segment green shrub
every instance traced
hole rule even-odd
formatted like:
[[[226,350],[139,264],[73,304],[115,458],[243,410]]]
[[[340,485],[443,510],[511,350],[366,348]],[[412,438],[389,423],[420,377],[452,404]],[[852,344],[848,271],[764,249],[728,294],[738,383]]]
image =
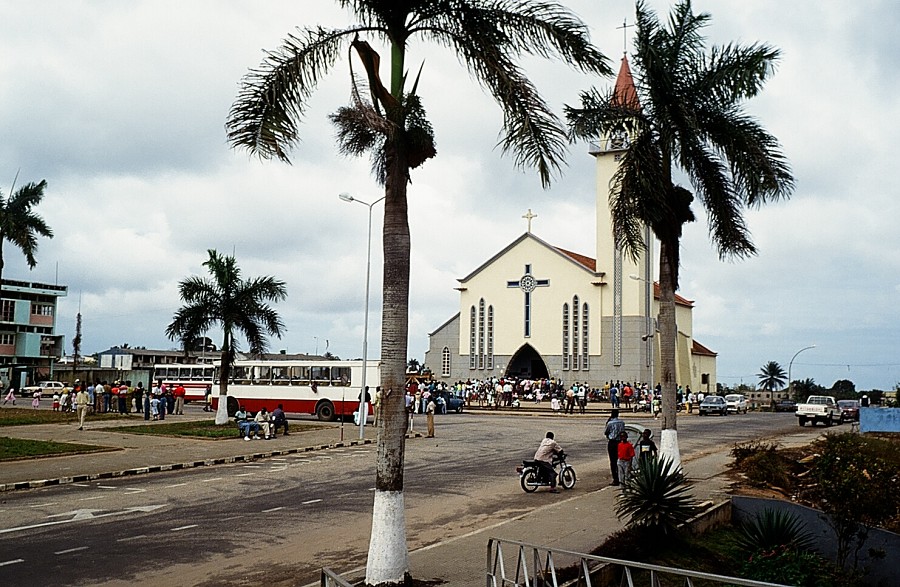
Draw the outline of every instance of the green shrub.
[[[616,513],[620,520],[629,516],[628,525],[646,527],[665,535],[673,534],[679,525],[684,523],[694,515],[697,506],[689,492],[689,484],[682,470],[674,467],[669,459],[649,459],[641,464],[640,469],[633,474],[623,486],[616,503]]]
[[[786,548],[794,550],[810,550],[814,545],[815,541],[813,535],[805,529],[803,522],[793,513],[782,510],[766,508],[751,520],[746,521],[739,526],[738,545],[750,552],[769,551]]]

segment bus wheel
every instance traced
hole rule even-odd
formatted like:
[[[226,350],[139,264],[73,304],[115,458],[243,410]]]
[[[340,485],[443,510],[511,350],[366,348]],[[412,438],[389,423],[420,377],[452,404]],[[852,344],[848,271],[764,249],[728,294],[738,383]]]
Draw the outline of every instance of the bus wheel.
[[[239,407],[239,403],[236,398],[231,396],[227,396],[226,405],[227,412],[229,417],[234,417],[234,414],[238,411]]]
[[[321,402],[316,409],[316,415],[319,420],[324,421],[335,421],[335,410],[333,404],[329,401],[326,400]]]

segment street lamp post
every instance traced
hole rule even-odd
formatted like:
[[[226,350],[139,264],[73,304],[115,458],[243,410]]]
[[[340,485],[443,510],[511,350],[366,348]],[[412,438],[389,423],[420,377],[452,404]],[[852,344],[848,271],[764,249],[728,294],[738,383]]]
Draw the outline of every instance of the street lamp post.
[[[371,262],[372,213],[374,205],[384,200],[386,196],[381,197],[370,204],[358,199],[347,193],[340,193],[339,198],[346,202],[357,202],[368,207],[368,225],[367,248],[366,277],[364,311],[364,330],[362,348],[362,369],[359,411],[359,440],[364,439],[364,430],[367,417],[366,396],[367,352],[368,319],[369,309],[370,274]]]
[[[789,387],[788,391],[789,395],[789,399],[793,399],[792,386],[792,380],[791,376],[792,370],[792,365],[795,358],[801,353],[806,350],[816,348],[815,344],[802,348],[795,353],[791,359],[789,363],[788,379]]]

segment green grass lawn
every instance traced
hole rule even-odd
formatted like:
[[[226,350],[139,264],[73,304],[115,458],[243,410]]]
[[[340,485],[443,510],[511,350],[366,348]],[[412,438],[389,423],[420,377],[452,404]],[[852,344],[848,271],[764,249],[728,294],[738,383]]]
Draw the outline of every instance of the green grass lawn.
[[[110,428],[106,430],[136,434],[144,434],[164,436],[189,437],[208,439],[239,438],[236,425],[232,422],[218,427],[212,419],[203,421],[159,423],[131,426],[125,426]]]
[[[39,424],[65,423],[72,424],[77,422],[77,417],[75,413],[67,412],[60,412],[47,409],[19,408],[4,408],[0,412],[0,427]],[[116,413],[107,413],[105,414],[88,414],[85,421],[100,421],[124,419],[141,416],[140,414],[123,415]]]
[[[0,437],[0,461],[14,460],[24,458],[31,458],[45,456],[57,456],[67,454],[93,452],[101,450],[111,450],[95,446],[78,444]]]

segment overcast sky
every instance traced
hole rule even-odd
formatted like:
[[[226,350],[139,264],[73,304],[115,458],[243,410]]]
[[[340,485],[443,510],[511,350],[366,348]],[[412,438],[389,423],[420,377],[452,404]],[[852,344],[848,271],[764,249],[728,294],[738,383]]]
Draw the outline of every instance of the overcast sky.
[[[70,354],[79,306],[83,316],[83,352],[89,354],[123,343],[152,348],[174,348],[163,332],[179,305],[177,283],[187,275],[204,274],[208,248],[235,255],[246,276],[272,275],[287,282],[289,298],[277,307],[288,329],[284,339],[271,341],[273,351],[333,353],[347,359],[361,356],[367,208],[337,199],[341,191],[370,202],[382,196],[366,161],[340,157],[326,116],[347,102],[349,73],[344,59],[320,86],[302,128],[303,142],[292,154],[293,165],[258,160],[228,148],[223,125],[243,75],[298,26],[344,26],[350,19],[333,1],[60,1],[0,2],[0,189],[5,195],[18,169],[20,183],[47,179],[46,199],[37,210],[54,230],[56,238],[40,240],[37,269],[29,271],[22,253],[6,245],[3,278],[67,284],[70,294],[59,305],[58,325]],[[695,10],[713,14],[707,33],[713,43],[766,41],[784,51],[775,76],[749,108],[782,143],[798,182],[793,198],[747,215],[760,255],[737,263],[720,262],[701,221],[687,227],[683,241],[681,294],[695,301],[694,338],[718,353],[718,380],[726,384],[755,383],[762,364],[776,360],[786,369],[799,348],[818,345],[795,359],[791,375],[829,386],[837,379],[851,379],[861,389],[890,389],[900,381],[900,239],[896,165],[900,12],[893,1],[782,0],[695,0]],[[409,195],[412,248],[409,355],[423,361],[429,333],[458,311],[457,281],[524,232],[527,208],[537,213],[532,232],[552,244],[594,257],[594,161],[583,144],[573,144],[564,176],[544,191],[535,173],[518,170],[494,148],[502,120],[498,109],[447,50],[414,44],[407,65],[414,70],[424,61],[420,92],[436,133],[438,156],[414,173]],[[566,3],[591,26],[593,42],[618,66],[624,47],[622,20],[634,21],[634,3],[626,0],[571,0]],[[559,63],[528,62],[528,73],[554,107],[576,103],[578,92],[592,85],[607,88],[613,81],[576,75]],[[381,260],[381,204],[375,206],[369,357],[380,353]],[[649,3],[664,17],[671,3],[655,0]]]

